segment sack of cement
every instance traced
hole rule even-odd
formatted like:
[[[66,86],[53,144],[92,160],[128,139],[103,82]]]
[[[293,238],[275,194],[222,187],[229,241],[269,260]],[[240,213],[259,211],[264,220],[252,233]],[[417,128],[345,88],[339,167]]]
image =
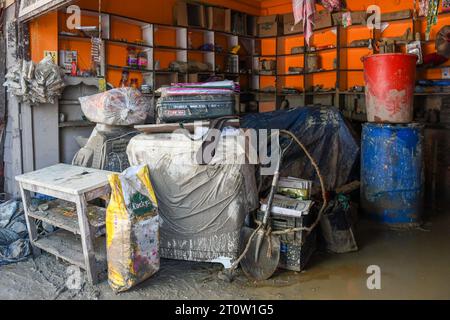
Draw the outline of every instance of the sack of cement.
[[[157,202],[150,178],[149,168],[145,165],[129,168],[121,174],[113,174],[108,177],[112,189],[111,200],[107,208],[106,223],[108,274],[108,281],[113,290],[117,292],[125,291],[149,278],[159,270],[160,263],[159,252],[159,217],[157,209]]]
[[[150,105],[138,90],[130,87],[118,88],[90,96],[79,98],[84,115],[92,122],[110,125],[126,126],[142,124],[144,123],[150,110]]]

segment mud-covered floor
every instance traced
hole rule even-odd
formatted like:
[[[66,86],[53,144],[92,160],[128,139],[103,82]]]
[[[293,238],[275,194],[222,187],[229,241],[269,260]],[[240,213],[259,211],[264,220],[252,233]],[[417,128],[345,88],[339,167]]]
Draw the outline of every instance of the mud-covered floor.
[[[434,215],[424,229],[411,231],[387,231],[363,221],[358,224],[357,235],[360,252],[340,255],[316,254],[310,262],[307,271],[300,273],[280,271],[271,279],[262,283],[251,283],[242,275],[238,275],[234,282],[228,284],[217,278],[217,274],[221,267],[216,265],[163,260],[159,273],[129,292],[117,295],[112,292],[106,281],[96,286],[84,283],[79,290],[70,290],[66,288],[67,275],[67,266],[53,257],[45,254],[35,259],[13,265],[0,267],[0,299],[450,299],[450,213]],[[366,272],[369,265],[378,265],[381,269],[381,290],[368,290],[366,283],[369,276]]]

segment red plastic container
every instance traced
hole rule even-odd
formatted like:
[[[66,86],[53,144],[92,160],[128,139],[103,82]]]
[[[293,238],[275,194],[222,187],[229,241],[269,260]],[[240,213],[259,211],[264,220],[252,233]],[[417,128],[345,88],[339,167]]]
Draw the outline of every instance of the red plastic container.
[[[413,110],[414,94],[416,75],[416,65],[418,57],[416,55],[399,53],[391,54],[380,54],[363,57],[366,99],[366,107],[369,122],[384,123],[409,123],[413,121]]]

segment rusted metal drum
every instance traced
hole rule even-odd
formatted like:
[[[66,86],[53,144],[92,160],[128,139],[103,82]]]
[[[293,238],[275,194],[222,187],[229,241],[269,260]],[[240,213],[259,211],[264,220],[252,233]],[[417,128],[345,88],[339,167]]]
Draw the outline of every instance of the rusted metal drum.
[[[369,122],[384,123],[411,123],[413,120],[413,110],[414,94],[416,75],[416,65],[418,57],[416,55],[399,53],[383,54],[371,55],[363,58],[366,95],[366,107]]]
[[[423,207],[424,185],[423,142],[423,127],[417,124],[405,125],[393,125],[369,123],[364,125],[362,137],[361,190],[361,202],[363,211],[373,220],[395,227],[414,227],[420,225]]]

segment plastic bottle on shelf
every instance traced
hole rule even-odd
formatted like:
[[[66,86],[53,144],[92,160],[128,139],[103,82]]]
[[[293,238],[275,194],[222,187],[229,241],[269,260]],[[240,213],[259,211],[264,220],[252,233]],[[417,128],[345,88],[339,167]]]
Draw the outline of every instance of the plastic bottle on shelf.
[[[138,58],[138,62],[137,62],[139,70],[140,69],[147,69],[148,65],[148,56],[146,51],[140,51],[137,57]]]
[[[129,72],[127,71],[123,71],[122,73],[122,77],[120,82],[119,87],[123,88],[124,87],[128,87]]]
[[[138,58],[135,47],[128,47],[127,66],[133,68],[137,68],[138,66]]]

